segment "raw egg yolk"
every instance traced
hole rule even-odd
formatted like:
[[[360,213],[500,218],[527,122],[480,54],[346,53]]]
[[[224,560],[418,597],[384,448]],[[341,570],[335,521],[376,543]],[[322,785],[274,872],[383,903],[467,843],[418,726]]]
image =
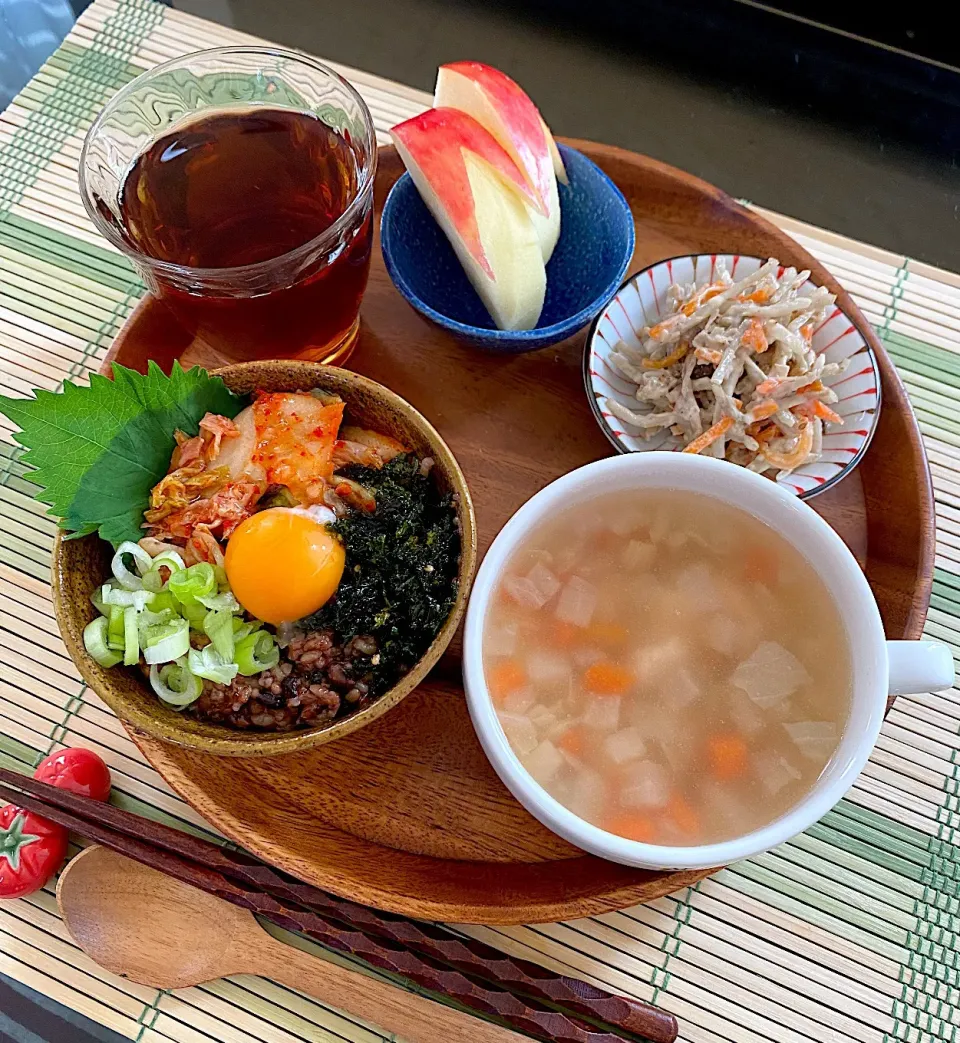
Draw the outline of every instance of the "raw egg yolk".
[[[300,510],[280,507],[268,509],[253,515],[239,525],[228,541],[225,557],[226,574],[235,597],[252,616],[271,624],[295,621],[316,611],[326,603],[336,590],[344,571],[345,554],[343,546],[325,525]]]

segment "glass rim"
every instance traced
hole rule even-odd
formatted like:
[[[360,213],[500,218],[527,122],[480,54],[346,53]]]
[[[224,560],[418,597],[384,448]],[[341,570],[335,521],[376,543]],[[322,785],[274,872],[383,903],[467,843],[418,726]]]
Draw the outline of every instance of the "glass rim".
[[[376,129],[368,106],[356,88],[335,69],[304,53],[271,46],[233,45],[193,51],[150,68],[122,87],[107,101],[86,133],[79,161],[79,189],[84,208],[98,232],[125,255],[161,274],[191,278],[197,281],[228,281],[233,277],[262,275],[277,267],[296,262],[336,239],[365,205],[365,197],[371,193],[377,166],[377,148]],[[246,265],[223,267],[195,267],[162,260],[134,248],[100,214],[91,197],[86,175],[88,152],[103,124],[122,102],[146,81],[199,56],[228,56],[239,55],[268,55],[291,60],[320,72],[338,81],[359,105],[364,124],[364,139],[368,147],[369,157],[359,171],[357,191],[341,215],[328,227],[308,241],[282,254]],[[306,111],[293,108],[289,111]]]

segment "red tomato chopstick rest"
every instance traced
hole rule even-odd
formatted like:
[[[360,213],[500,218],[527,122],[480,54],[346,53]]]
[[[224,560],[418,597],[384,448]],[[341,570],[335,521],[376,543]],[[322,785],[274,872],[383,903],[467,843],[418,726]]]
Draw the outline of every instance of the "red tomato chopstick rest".
[[[93,751],[82,748],[67,748],[49,755],[38,765],[34,773],[34,778],[70,792],[102,801],[108,800],[111,787],[111,778],[109,770],[103,760]]]
[[[13,899],[31,894],[41,889],[58,871],[67,853],[68,833],[64,828],[36,814],[10,804],[0,808],[0,899]],[[90,750],[76,748],[57,751],[43,760],[34,772],[34,777],[62,789],[99,800],[106,800],[109,796],[111,781],[109,770],[99,756]]]
[[[28,811],[23,810],[13,805],[6,805],[0,811],[0,898],[16,898],[31,894],[43,887],[59,868],[67,854],[68,836],[64,828]]]

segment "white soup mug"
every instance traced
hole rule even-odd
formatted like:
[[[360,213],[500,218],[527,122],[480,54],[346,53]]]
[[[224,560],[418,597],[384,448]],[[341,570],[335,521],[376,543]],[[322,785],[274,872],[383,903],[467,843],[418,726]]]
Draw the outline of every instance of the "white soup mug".
[[[768,479],[729,463],[696,455],[664,452],[620,455],[589,464],[558,479],[524,504],[503,528],[488,551],[475,580],[465,623],[463,664],[465,688],[472,720],[485,752],[505,785],[540,822],[581,849],[622,864],[655,869],[696,869],[724,865],[766,851],[808,828],[834,806],[852,785],[870,755],[882,724],[888,695],[943,690],[954,683],[954,664],[949,647],[932,641],[886,641],[877,604],[860,566],[838,535],[812,508]],[[775,821],[746,835],[723,842],[694,846],[664,846],[638,842],[613,835],[579,818],[548,794],[522,766],[501,728],[484,679],[482,649],[484,623],[490,599],[513,552],[539,523],[560,511],[607,494],[644,488],[689,491],[703,496],[708,510],[710,498],[745,510],[774,529],[799,550],[824,582],[838,607],[847,632],[853,670],[851,707],[837,751],[809,793]]]

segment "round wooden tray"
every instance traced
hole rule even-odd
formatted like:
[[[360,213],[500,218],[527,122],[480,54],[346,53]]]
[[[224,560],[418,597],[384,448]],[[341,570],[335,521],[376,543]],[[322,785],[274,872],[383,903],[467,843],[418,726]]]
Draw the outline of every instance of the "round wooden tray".
[[[425,919],[504,924],[583,917],[653,899],[699,879],[704,873],[657,873],[622,867],[582,853],[540,826],[508,793],[489,766],[474,736],[461,690],[459,645],[456,641],[428,681],[394,710],[359,732],[307,754],[269,760],[237,760],[198,755],[133,734],[148,759],[198,812],[246,849],[316,885],[366,904]],[[902,385],[877,339],[840,287],[797,243],[714,187],[658,162],[615,148],[573,141],[622,188],[634,212],[638,239],[632,269],[678,254],[719,252],[775,256],[785,263],[808,268],[840,298],[879,357],[883,386],[883,410],[872,446],[858,469],[839,486],[811,502],[840,533],[865,567],[890,638],[919,637],[929,600],[934,539],[931,488],[921,440]],[[581,381],[582,335],[542,352],[515,357],[488,355],[461,346],[413,312],[393,289],[376,249],[369,286],[363,302],[361,338],[349,366],[391,387],[422,411],[440,430],[463,466],[475,500],[482,553],[510,515],[539,488],[575,467],[609,454],[610,447],[593,420]],[[120,334],[111,356],[139,368],[150,357],[165,365],[177,356],[211,365],[224,356],[207,344],[190,344],[167,323],[164,310],[148,299]],[[403,169],[393,148],[381,149],[376,191],[377,208]]]

